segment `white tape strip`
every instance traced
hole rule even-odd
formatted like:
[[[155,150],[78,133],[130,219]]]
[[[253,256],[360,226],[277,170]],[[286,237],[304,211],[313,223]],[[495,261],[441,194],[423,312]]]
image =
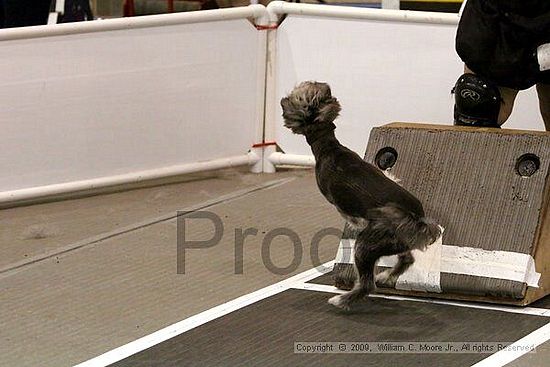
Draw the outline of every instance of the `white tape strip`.
[[[398,282],[403,286],[414,283],[414,279],[425,277],[426,285],[422,289],[433,288],[436,279],[432,273],[436,271],[439,265],[439,273],[459,274],[523,282],[532,287],[537,287],[541,274],[536,272],[534,260],[531,255],[506,251],[490,251],[476,248],[445,245],[437,246],[435,242],[431,247],[436,246],[435,252],[424,258],[417,252],[413,253],[420,266],[425,267],[422,275],[408,275],[409,272],[414,272],[414,265],[399,278]],[[353,263],[353,248],[355,241],[354,239],[341,240],[335,263]],[[378,266],[393,267],[397,262],[397,256],[382,257],[378,262]],[[433,262],[433,256],[437,254],[440,250],[440,263]],[[434,269],[429,268],[434,265]]]
[[[541,71],[543,71],[550,70],[550,43],[547,43],[542,45],[537,48],[537,57],[540,70]]]
[[[443,246],[442,259],[442,267],[441,271],[451,273],[479,276],[523,282],[532,287],[538,287],[538,282],[540,278],[540,273],[535,272],[534,260],[530,255],[515,252],[503,251],[489,251],[481,249],[468,247],[447,246]]]
[[[414,250],[412,251],[415,261],[408,270],[397,279],[395,289],[428,292],[441,293],[440,280],[441,268],[442,236],[438,240],[428,247],[426,251]]]

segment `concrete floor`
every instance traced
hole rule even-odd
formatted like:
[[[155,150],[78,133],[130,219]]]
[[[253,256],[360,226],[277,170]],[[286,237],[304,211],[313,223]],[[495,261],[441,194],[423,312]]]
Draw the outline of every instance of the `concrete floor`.
[[[314,179],[310,171],[295,171],[273,175],[254,175],[235,170],[199,175],[183,183],[0,211],[0,292],[2,299],[0,322],[2,326],[0,349],[0,366],[70,366],[214,306],[281,280],[291,275],[278,275],[270,273],[261,261],[260,250],[264,233],[278,227],[287,227],[297,232],[304,244],[304,259],[292,274],[312,268],[308,248],[312,235],[321,228],[333,226],[339,228],[343,222],[314,188]],[[221,243],[212,248],[189,250],[186,257],[186,274],[176,274],[176,211],[205,207],[222,218],[225,229]],[[234,229],[256,227],[259,235],[246,238],[242,275],[234,275]],[[274,240],[271,249],[271,261],[282,268],[292,261],[292,245],[281,237]],[[212,227],[207,220],[188,223],[189,240],[211,238]],[[337,239],[328,238],[320,247],[320,257],[323,262],[333,259],[337,244]],[[305,218],[293,216],[294,211],[311,214]]]
[[[317,191],[311,170],[280,171],[276,174],[249,174],[239,169],[186,176],[186,182],[117,193],[10,209],[0,211],[0,294],[1,299],[0,366],[70,366],[93,357],[212,307],[271,284],[312,267],[309,251],[311,238],[319,230],[330,227],[341,228],[343,223],[339,216]],[[210,248],[188,250],[186,254],[186,274],[176,274],[176,210],[210,210],[222,219],[225,231],[219,244]],[[281,226],[297,233],[303,245],[303,259],[291,274],[277,275],[268,270],[261,257],[262,240],[269,231]],[[291,242],[280,237],[272,241],[270,259],[276,266],[285,267],[293,260]],[[246,237],[243,253],[243,274],[234,274],[235,258],[235,229],[257,228],[257,235]],[[208,221],[188,220],[186,232],[191,240],[203,240],[212,237],[212,226]],[[531,354],[513,362],[513,366],[541,366],[550,354],[547,342],[536,354]],[[333,259],[338,243],[338,239],[327,237],[321,244],[319,254],[321,263]]]

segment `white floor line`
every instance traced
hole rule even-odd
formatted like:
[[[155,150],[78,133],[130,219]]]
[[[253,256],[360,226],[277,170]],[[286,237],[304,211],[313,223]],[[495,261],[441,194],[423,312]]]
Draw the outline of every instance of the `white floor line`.
[[[289,289],[294,285],[303,283],[331,271],[334,261],[330,261],[324,264],[267,287],[261,289],[205,311],[176,323],[117,348],[75,366],[76,367],[103,367],[121,360],[160,343],[220,317],[259,301],[282,292]]]
[[[550,309],[527,307],[514,307],[485,304],[451,301],[425,298],[421,298],[402,296],[373,294],[369,297],[377,298],[381,298],[393,300],[410,301],[436,304],[453,306],[471,308],[506,312],[546,317],[550,317]],[[309,283],[294,284],[291,288],[298,289],[340,294],[345,292],[333,286]]]
[[[507,347],[511,350],[503,350],[495,353],[483,360],[471,366],[474,367],[502,367],[529,352],[550,339],[550,322],[536,330]],[[512,350],[516,348],[519,350]]]

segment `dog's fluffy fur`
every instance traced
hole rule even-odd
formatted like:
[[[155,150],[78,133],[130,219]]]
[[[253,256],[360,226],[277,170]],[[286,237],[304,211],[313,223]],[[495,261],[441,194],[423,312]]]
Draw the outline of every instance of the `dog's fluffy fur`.
[[[411,251],[415,249],[423,250],[437,239],[441,234],[442,228],[432,221],[425,218],[423,207],[419,200],[395,182],[385,176],[382,171],[360,158],[357,154],[340,144],[334,134],[335,126],[333,122],[338,116],[341,109],[338,100],[331,95],[331,89],[326,83],[312,82],[303,82],[281,101],[285,126],[295,133],[304,135],[316,159],[316,176],[318,187],[323,195],[358,232],[355,247],[355,267],[357,275],[353,289],[349,292],[329,299],[329,303],[344,309],[349,309],[352,304],[372,292],[375,288],[374,266],[381,256],[398,255],[399,260],[394,268],[377,275],[376,281],[390,286],[394,285],[397,279],[414,261]]]

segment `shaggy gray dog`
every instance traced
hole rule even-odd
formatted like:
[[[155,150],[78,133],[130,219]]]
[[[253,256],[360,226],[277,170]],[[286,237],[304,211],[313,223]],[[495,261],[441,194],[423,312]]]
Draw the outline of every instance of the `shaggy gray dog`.
[[[358,233],[355,246],[355,258],[356,280],[351,291],[331,298],[328,303],[346,310],[355,302],[365,297],[375,289],[374,266],[381,256],[398,255],[398,263],[391,269],[377,275],[376,281],[393,286],[398,278],[414,261],[411,251],[415,249],[423,250],[438,239],[442,232],[442,228],[432,221],[425,218],[423,207],[420,201],[402,187],[384,175],[382,171],[362,159],[357,154],[340,144],[333,133],[336,127],[333,122],[338,116],[341,108],[337,99],[332,96],[330,88],[326,83],[312,82],[303,82],[281,101],[285,126],[297,134],[304,135],[316,159],[315,171],[318,188],[325,197]]]

